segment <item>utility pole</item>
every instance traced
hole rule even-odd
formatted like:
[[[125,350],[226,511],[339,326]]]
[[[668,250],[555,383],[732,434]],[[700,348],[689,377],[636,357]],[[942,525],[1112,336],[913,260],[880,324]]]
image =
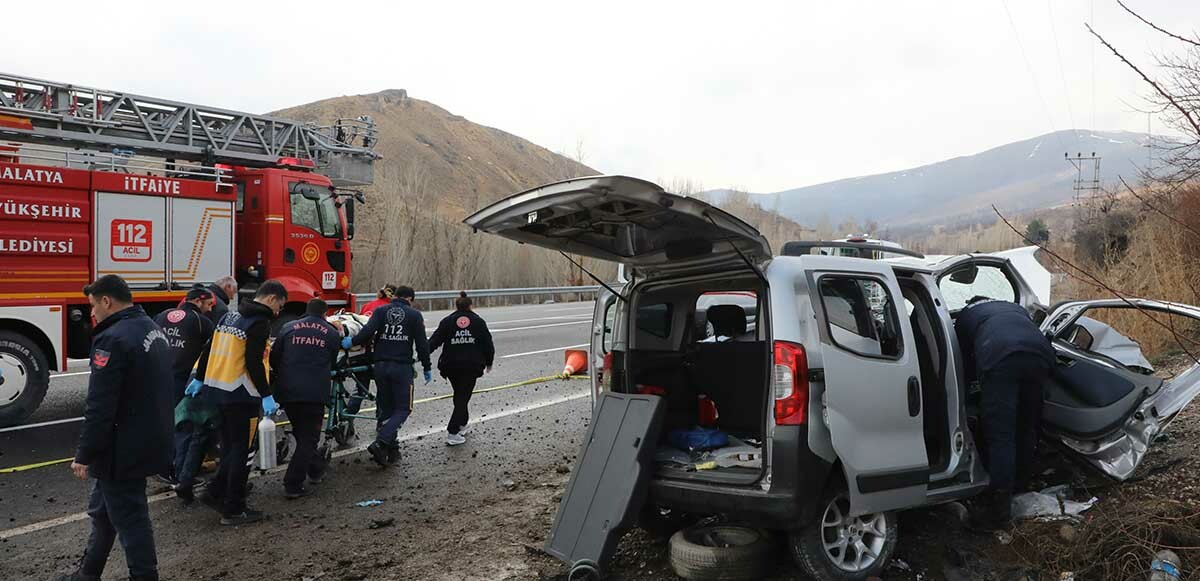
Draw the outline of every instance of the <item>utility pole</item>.
[[[1096,210],[1096,202],[1101,190],[1100,171],[1101,158],[1093,152],[1087,157],[1078,152],[1075,157],[1071,157],[1068,153],[1064,153],[1064,157],[1076,170],[1076,176],[1073,184],[1074,196],[1074,203],[1078,211],[1085,210],[1085,219],[1089,222],[1095,218]],[[1090,166],[1090,178],[1085,177],[1085,173]]]

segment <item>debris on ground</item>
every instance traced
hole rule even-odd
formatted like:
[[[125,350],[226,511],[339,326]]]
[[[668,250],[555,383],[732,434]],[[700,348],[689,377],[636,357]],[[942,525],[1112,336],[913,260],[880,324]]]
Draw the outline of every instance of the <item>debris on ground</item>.
[[[374,499],[366,500],[355,503],[355,506],[360,507],[370,507],[384,504],[382,500]]]
[[[1012,516],[1017,519],[1041,518],[1054,519],[1061,517],[1078,517],[1093,506],[1099,499],[1094,496],[1083,502],[1074,501],[1068,498],[1071,489],[1066,485],[1056,485],[1037,492],[1029,492],[1017,495],[1012,500]]]

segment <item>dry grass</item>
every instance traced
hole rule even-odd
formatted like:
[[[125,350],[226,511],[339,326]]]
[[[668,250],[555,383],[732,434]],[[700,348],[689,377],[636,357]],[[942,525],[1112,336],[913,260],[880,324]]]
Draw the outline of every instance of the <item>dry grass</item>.
[[[1111,288],[1125,296],[1156,299],[1191,304],[1200,304],[1200,264],[1195,256],[1200,244],[1196,232],[1176,215],[1200,221],[1200,216],[1189,216],[1184,210],[1200,200],[1200,193],[1194,192],[1162,203],[1163,214],[1144,207],[1142,217],[1131,233],[1129,247],[1121,256],[1110,256],[1100,265],[1081,265]],[[1153,360],[1184,350],[1200,356],[1199,328],[1192,319],[1129,309],[1101,312],[1098,317],[1139,343],[1148,357]],[[1072,277],[1064,292],[1058,293],[1060,297],[1081,298],[1115,298],[1111,292],[1081,277]]]

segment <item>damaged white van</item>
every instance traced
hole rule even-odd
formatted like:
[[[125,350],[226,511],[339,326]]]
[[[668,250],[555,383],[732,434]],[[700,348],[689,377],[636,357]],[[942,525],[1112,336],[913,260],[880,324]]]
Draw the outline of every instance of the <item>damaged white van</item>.
[[[1095,336],[1079,323],[1090,309],[1130,307],[1112,302],[1069,303],[1047,313],[1049,273],[1033,269],[1037,292],[1014,264],[1037,266],[1030,253],[882,260],[811,254],[830,243],[791,243],[776,257],[761,234],[738,218],[699,200],[669,193],[651,182],[623,176],[584,177],[539,187],[498,202],[465,219],[469,227],[527,244],[622,263],[631,278],[596,301],[591,352],[596,401],[589,435],[560,508],[547,550],[579,569],[600,568],[643,505],[697,514],[722,514],[739,523],[786,533],[796,562],[816,579],[864,579],[880,572],[893,551],[898,533],[894,511],[969,497],[985,488],[989,478],[972,441],[975,407],[964,376],[953,316],[975,294],[1016,302],[1030,309],[1054,338],[1060,364],[1046,390],[1045,435],[1117,479],[1129,476],[1154,438],[1200,390],[1197,367],[1166,383],[1095,349]],[[683,448],[677,436],[707,422],[725,440],[702,455]],[[1187,306],[1141,301],[1140,308],[1200,320],[1200,310]]]

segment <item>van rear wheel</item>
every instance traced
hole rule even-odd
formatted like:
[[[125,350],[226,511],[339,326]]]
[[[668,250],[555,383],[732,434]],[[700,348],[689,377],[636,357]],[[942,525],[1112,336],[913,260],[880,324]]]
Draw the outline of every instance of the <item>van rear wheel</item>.
[[[879,576],[894,552],[898,536],[896,516],[893,512],[871,513],[853,517],[849,515],[849,495],[844,489],[835,488],[823,498],[821,518],[805,529],[790,535],[789,545],[794,561],[811,577],[818,580],[832,580],[841,579],[864,580],[870,577]]]

